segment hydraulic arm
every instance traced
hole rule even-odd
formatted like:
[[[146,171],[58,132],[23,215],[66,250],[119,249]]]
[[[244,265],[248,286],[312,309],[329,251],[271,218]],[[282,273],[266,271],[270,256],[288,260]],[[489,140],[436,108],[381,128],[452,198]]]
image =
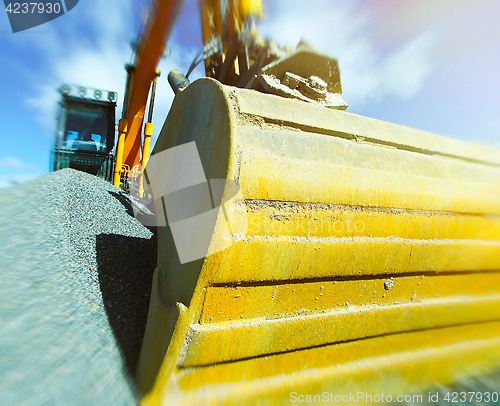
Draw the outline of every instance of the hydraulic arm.
[[[132,168],[139,164],[141,145],[141,134],[147,101],[151,85],[157,74],[156,68],[163,52],[182,4],[182,0],[157,0],[152,9],[146,25],[138,43],[137,52],[133,66],[127,68],[128,74],[127,85],[120,125],[120,135],[115,170],[114,183],[118,187],[120,183],[120,173],[123,165]]]

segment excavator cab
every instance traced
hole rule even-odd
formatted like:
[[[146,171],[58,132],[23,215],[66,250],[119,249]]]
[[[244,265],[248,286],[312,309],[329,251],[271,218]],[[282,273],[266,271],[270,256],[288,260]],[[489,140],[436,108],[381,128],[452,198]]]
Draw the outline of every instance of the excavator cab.
[[[58,120],[56,139],[53,157],[53,171],[65,168],[72,168],[98,176],[111,182],[114,165],[115,125],[115,112],[117,95],[115,92],[64,85],[60,88],[61,98]]]

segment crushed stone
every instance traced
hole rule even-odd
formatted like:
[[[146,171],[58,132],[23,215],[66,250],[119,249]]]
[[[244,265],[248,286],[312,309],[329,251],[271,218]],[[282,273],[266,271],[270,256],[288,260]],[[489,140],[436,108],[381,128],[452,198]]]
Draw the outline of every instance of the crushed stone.
[[[126,193],[97,177],[71,169],[64,169],[0,191],[0,232],[3,240],[0,246],[0,337],[0,392],[3,404],[10,405],[70,404],[74,405],[105,404],[122,405],[137,404],[139,396],[132,374],[137,362],[147,317],[152,277],[156,264],[157,241],[155,230],[147,228],[134,218],[130,200]]]

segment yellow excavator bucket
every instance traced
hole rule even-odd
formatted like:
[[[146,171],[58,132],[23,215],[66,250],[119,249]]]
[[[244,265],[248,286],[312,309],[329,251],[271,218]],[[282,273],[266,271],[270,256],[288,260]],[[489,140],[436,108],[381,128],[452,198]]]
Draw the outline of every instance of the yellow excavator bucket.
[[[145,172],[151,185],[158,174],[149,165],[164,152],[195,142],[205,178],[227,180],[215,221],[205,258],[182,257],[169,214],[167,196],[154,195],[157,214],[165,212],[171,227],[159,227],[158,267],[155,272],[148,321],[137,373],[145,404],[274,404],[304,400],[306,395],[369,403],[377,395],[392,396],[423,393],[429,389],[500,369],[500,154],[498,150],[328,108],[245,89],[232,88],[206,78],[193,83],[177,94]]]

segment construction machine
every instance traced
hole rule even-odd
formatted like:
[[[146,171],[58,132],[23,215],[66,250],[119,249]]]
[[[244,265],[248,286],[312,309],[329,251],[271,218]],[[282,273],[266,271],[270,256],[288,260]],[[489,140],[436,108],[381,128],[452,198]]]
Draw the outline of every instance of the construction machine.
[[[134,67],[130,68],[117,152],[114,182],[118,186],[125,175],[135,178],[137,197],[154,204],[158,229],[158,263],[154,276],[147,325],[136,375],[144,404],[272,404],[307,400],[364,403],[401,401],[398,396],[426,393],[433,388],[500,369],[500,154],[494,149],[345,112],[337,61],[303,44],[287,50],[258,37],[251,20],[263,14],[258,0],[200,1],[204,49],[193,63],[204,62],[207,77],[191,83],[179,70],[168,76],[177,95],[149,159],[150,124],[145,126],[144,143],[141,134],[149,90],[157,75],[156,66],[180,2],[160,0],[141,38]]]
[[[54,171],[66,168],[72,168],[93,174],[111,182],[114,165],[115,123],[115,113],[117,96],[115,92],[76,86],[64,85],[59,89],[61,96],[61,100],[59,104],[57,123],[57,130],[52,159],[53,163],[52,167]]]

